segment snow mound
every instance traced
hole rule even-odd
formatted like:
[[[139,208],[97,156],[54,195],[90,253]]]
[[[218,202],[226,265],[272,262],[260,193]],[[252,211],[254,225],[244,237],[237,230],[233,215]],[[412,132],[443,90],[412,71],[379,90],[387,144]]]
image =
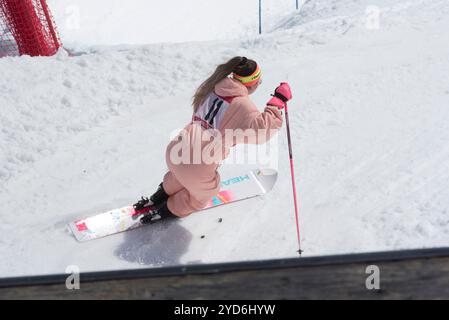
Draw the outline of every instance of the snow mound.
[[[214,56],[204,54],[201,49],[194,46],[181,44],[168,46],[163,44],[140,47],[132,49],[98,50],[94,53],[71,57],[62,49],[57,56],[48,58],[12,57],[0,59],[0,68],[2,75],[0,82],[2,112],[0,116],[0,139],[2,146],[0,157],[0,191],[6,181],[31,163],[52,153],[58,143],[80,132],[93,128],[113,116],[120,116],[136,106],[147,104],[152,100],[175,95],[188,90],[193,90],[194,86],[210,72],[209,67],[232,53],[224,51],[221,55]],[[189,101],[185,101],[185,108],[189,107]]]

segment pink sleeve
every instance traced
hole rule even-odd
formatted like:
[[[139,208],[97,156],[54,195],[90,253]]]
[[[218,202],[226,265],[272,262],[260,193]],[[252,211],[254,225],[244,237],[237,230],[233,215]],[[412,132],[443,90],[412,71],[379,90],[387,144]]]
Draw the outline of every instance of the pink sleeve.
[[[264,143],[274,135],[282,125],[283,121],[281,112],[277,107],[269,106],[266,107],[263,112],[260,112],[254,104],[249,98],[240,98],[231,105],[230,116],[226,124],[224,129],[234,129],[232,130],[240,129],[244,131],[244,137],[236,140],[241,143],[246,143],[259,144]]]
[[[249,127],[250,128],[258,130],[259,129],[265,129],[278,130],[282,125],[283,121],[281,111],[276,107],[270,106],[266,106],[263,113],[256,110],[252,112],[248,115]]]

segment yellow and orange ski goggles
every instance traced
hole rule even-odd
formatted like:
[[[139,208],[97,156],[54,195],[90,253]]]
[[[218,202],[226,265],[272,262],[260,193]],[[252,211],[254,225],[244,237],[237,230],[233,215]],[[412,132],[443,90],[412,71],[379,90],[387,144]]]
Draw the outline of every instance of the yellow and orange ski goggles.
[[[258,64],[257,67],[253,74],[252,74],[248,76],[240,76],[235,73],[233,73],[234,80],[235,79],[239,81],[244,85],[248,87],[252,86],[258,82],[261,77],[261,70]]]

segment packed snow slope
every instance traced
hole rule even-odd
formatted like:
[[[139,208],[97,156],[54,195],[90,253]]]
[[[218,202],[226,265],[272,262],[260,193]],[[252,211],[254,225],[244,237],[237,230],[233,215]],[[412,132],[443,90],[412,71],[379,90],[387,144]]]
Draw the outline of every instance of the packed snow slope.
[[[300,207],[301,231],[304,255],[315,255],[444,246],[449,245],[449,20],[449,2],[445,0],[376,1],[378,8],[366,8],[373,2],[344,0],[312,1],[305,3],[302,11],[273,16],[272,27],[265,35],[228,40],[98,48],[71,58],[63,51],[50,58],[17,57],[0,59],[0,257],[0,277],[30,274],[63,273],[68,265],[78,265],[82,271],[293,257],[297,249],[285,128],[279,133],[279,181],[267,196],[192,215],[184,219],[160,224],[81,244],[67,231],[66,224],[74,219],[131,203],[141,195],[152,193],[165,173],[164,151],[171,133],[190,120],[190,99],[194,90],[216,65],[235,55],[245,55],[259,61],[263,69],[264,82],[252,98],[262,108],[279,81],[287,81],[292,85],[294,97],[289,106]],[[379,12],[378,26],[372,14]]]
[[[236,39],[246,36],[254,36],[258,34],[258,28],[259,0],[191,0],[187,1],[171,0],[126,0],[125,4],[123,0],[48,0],[57,24],[65,43],[77,48],[83,48],[90,45],[104,45],[135,44],[165,42],[179,42],[213,40]],[[263,31],[271,30],[278,20],[291,14],[296,7],[295,0],[263,0],[262,11]],[[304,0],[298,2],[302,4]]]

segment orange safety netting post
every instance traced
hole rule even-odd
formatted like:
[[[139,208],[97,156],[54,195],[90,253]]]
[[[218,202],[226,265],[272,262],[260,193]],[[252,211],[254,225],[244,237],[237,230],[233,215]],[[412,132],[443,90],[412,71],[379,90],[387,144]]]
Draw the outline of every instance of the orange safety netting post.
[[[52,15],[45,0],[0,0],[0,57],[9,55],[13,55],[48,56],[55,54],[61,44]]]

